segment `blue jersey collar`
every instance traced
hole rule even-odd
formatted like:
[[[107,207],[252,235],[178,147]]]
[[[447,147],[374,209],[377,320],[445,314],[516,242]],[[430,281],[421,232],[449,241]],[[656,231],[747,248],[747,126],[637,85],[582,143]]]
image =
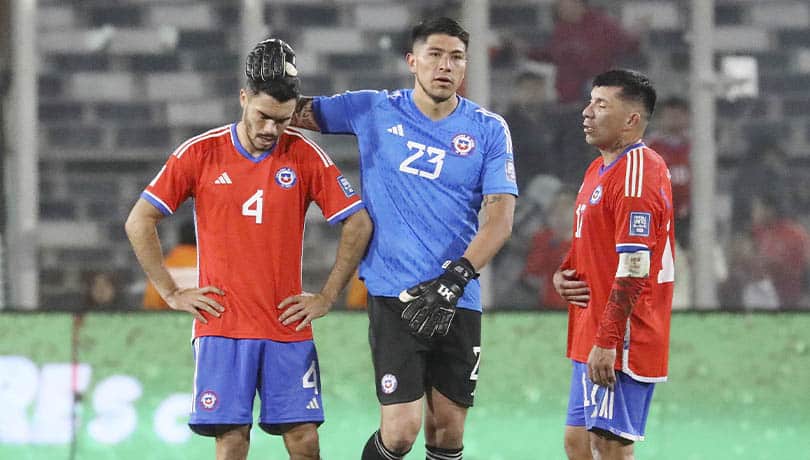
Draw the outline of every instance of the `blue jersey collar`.
[[[642,140],[638,140],[637,142],[625,148],[625,150],[615,159],[608,165],[604,165],[600,166],[599,171],[600,176],[609,170],[616,164],[630,151],[637,148],[645,146],[644,142]]]
[[[434,124],[442,124],[452,119],[457,114],[461,113],[461,108],[464,103],[464,98],[457,94],[454,96],[458,99],[458,103],[453,111],[442,119],[436,120],[431,119],[420,110],[413,99],[413,95],[414,91],[411,89],[404,89],[400,91],[405,94],[409,109],[415,116],[420,118],[424,121]]]
[[[239,140],[237,130],[237,126],[238,122],[234,122],[230,128],[232,142],[234,146],[241,155],[247,159],[255,163],[259,163],[266,158],[271,155],[275,148],[278,144],[278,138],[271,148],[261,154],[257,157],[255,157],[248,152],[243,146]]]

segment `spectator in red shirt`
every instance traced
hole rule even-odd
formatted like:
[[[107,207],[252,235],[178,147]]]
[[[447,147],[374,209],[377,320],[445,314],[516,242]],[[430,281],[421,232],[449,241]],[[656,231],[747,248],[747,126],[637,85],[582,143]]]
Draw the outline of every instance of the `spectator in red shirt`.
[[[753,199],[751,208],[752,224],[751,233],[756,251],[756,261],[771,278],[782,308],[796,308],[802,304],[804,293],[804,287],[810,265],[810,233],[788,213],[783,194],[765,192]]]
[[[547,218],[544,223],[533,236],[530,248],[522,274],[521,279],[538,290],[538,304],[539,308],[560,309],[568,309],[568,304],[556,291],[553,285],[552,276],[564,259],[570,248],[573,234],[571,210],[574,206],[577,194],[576,190],[567,186],[562,186],[557,192],[546,213]]]
[[[668,98],[661,103],[657,111],[658,129],[647,141],[647,145],[661,155],[666,162],[671,174],[672,190],[673,194],[676,236],[682,247],[688,248],[691,178],[690,159],[691,143],[689,135],[690,117],[688,102],[683,98],[677,96]]]
[[[771,303],[783,309],[792,309],[805,306],[805,283],[810,273],[810,234],[805,227],[793,218],[788,206],[784,189],[777,187],[765,190],[757,190],[750,200],[750,213],[751,219],[750,232],[739,237],[732,243],[732,257],[735,268],[735,276],[726,290],[731,294],[743,295],[739,302],[748,308],[766,308],[770,305],[759,305],[753,303]],[[777,298],[772,302],[765,302],[762,296],[751,296],[753,287],[764,283],[771,286]]]
[[[556,82],[559,103],[580,103],[590,89],[590,81],[594,76],[615,66],[621,59],[639,53],[639,41],[636,35],[625,30],[614,18],[589,6],[586,0],[558,0],[555,6],[555,25],[550,39],[543,49],[529,52],[529,58],[551,62],[557,66]]]

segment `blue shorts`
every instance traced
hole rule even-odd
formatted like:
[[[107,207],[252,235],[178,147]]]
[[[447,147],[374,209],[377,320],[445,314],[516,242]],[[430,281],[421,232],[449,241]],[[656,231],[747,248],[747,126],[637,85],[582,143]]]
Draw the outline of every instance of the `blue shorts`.
[[[195,359],[194,398],[189,424],[193,432],[212,437],[220,432],[219,425],[251,425],[253,421],[253,403],[257,393],[261,400],[260,427],[271,434],[283,434],[286,424],[311,423],[321,424],[324,419],[317,353],[312,340],[297,342],[276,342],[271,340],[235,339],[213,336],[199,337],[193,342]]]
[[[655,384],[636,381],[622,371],[616,371],[617,380],[613,390],[593,384],[587,376],[587,364],[573,361],[573,365],[566,425],[573,426],[585,426],[589,431],[595,428],[609,432],[619,437],[633,441],[643,440],[647,416],[651,402]]]

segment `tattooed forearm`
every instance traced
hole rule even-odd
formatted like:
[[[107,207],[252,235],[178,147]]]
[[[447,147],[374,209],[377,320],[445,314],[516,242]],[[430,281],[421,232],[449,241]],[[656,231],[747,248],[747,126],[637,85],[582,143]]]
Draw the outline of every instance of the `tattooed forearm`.
[[[634,278],[619,277],[615,279],[614,285],[610,295],[610,302],[614,303],[621,307],[626,314],[629,314],[633,307],[636,303],[640,295],[644,285],[644,281]]]
[[[503,196],[499,195],[487,195],[486,197],[485,195],[483,202],[483,206],[494,204],[503,200],[504,198]]]
[[[315,118],[312,107],[312,97],[303,97],[303,96],[298,99],[295,110],[292,118],[291,125],[297,127],[316,131],[320,131],[320,128]]]
[[[612,348],[623,342],[627,320],[636,304],[647,282],[646,278],[617,277],[614,282],[610,297],[605,307],[595,339],[595,345],[604,348]]]

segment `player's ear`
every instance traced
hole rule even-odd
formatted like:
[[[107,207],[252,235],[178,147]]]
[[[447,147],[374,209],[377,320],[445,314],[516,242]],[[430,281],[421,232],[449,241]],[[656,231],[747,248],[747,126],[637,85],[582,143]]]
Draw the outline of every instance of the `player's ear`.
[[[626,128],[632,129],[637,127],[641,124],[643,120],[639,112],[631,112],[628,117],[626,121]]]
[[[240,103],[240,107],[244,109],[247,103],[248,96],[247,92],[244,88],[240,88],[240,98],[239,96]]]
[[[415,55],[411,52],[407,52],[405,57],[406,61],[406,62],[411,73],[416,73],[416,69],[415,64],[416,59]]]

